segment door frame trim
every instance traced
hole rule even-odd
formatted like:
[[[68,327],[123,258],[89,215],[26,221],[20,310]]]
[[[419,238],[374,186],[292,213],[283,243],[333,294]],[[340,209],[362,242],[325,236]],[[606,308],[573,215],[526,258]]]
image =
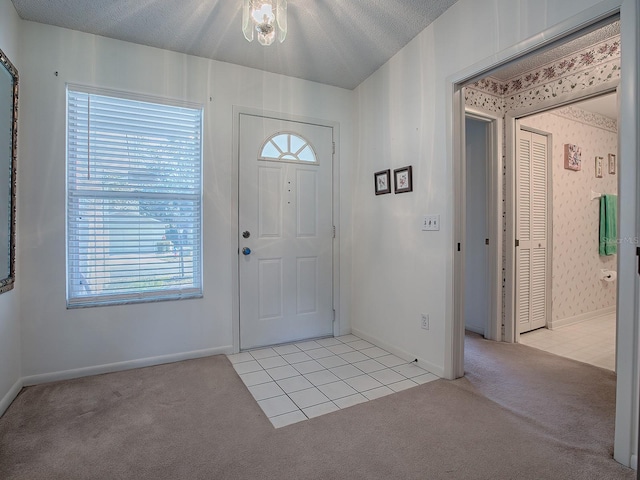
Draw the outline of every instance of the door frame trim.
[[[232,265],[232,321],[233,353],[238,353],[240,349],[240,302],[239,279],[239,170],[240,115],[247,115],[308,124],[331,128],[335,150],[332,161],[332,219],[335,230],[335,235],[332,246],[333,252],[332,278],[333,282],[333,307],[335,314],[333,325],[333,336],[338,336],[341,330],[340,299],[340,173],[339,165],[340,151],[340,126],[339,122],[255,108],[233,105],[232,163],[231,178],[231,201],[230,222],[232,239],[231,243],[232,247],[231,252],[233,260]]]

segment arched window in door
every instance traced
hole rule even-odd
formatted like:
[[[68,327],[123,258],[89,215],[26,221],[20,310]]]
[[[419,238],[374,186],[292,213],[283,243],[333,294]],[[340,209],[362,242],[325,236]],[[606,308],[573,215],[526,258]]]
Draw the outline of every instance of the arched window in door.
[[[297,134],[289,132],[280,132],[268,138],[263,145],[260,151],[259,160],[291,162],[310,164],[319,164],[313,148],[307,140]]]

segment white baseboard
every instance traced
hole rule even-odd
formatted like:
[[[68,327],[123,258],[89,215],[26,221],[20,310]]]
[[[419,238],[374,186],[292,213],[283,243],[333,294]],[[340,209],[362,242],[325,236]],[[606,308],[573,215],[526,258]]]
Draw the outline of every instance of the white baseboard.
[[[344,328],[340,328],[342,329],[338,330],[338,334],[335,336],[342,336],[347,335],[352,333],[351,329],[350,327],[346,327]]]
[[[630,468],[635,469],[633,470],[638,470],[638,455],[632,455],[630,461]]]
[[[18,379],[3,398],[0,401],[0,415],[1,417],[13,401],[17,396],[23,387],[23,379]]]
[[[548,328],[552,330],[555,329],[579,323],[615,313],[616,309],[615,305],[610,307],[590,312],[587,312],[582,314],[553,321],[548,321]]]
[[[408,353],[389,344],[382,340],[369,335],[357,329],[352,328],[352,333],[357,336],[409,362],[414,361],[416,357]],[[417,358],[418,362],[418,366],[427,370],[440,378],[444,377],[444,368],[436,365],[421,358]]]
[[[206,349],[167,355],[101,365],[48,373],[29,376],[21,378],[22,386],[28,386],[51,382],[120,371],[163,364],[209,356],[221,354],[229,354],[233,352],[233,346],[225,346],[216,348]]]

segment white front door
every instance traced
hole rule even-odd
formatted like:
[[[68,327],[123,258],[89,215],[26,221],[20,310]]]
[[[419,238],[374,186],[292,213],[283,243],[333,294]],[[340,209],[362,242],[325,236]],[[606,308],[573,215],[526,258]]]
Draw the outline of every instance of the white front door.
[[[329,127],[240,113],[239,158],[239,250],[240,348],[245,349],[329,335],[333,334],[333,239],[334,235],[332,215],[333,130]]]

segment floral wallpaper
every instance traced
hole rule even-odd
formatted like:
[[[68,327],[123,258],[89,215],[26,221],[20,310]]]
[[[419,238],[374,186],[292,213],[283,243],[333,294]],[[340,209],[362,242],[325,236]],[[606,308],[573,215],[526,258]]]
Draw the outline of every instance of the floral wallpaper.
[[[465,96],[465,105],[471,107],[477,108],[483,111],[498,114],[505,114],[505,103],[504,98],[473,88],[467,87],[464,92]]]
[[[533,105],[542,101],[552,99],[560,95],[582,90],[600,84],[620,79],[620,40],[617,36],[552,63],[503,82],[492,77],[481,79],[465,89],[465,97],[466,105],[495,113],[500,113]]]
[[[527,117],[521,124],[553,134],[552,162],[553,214],[552,291],[552,322],[616,305],[616,283],[608,283],[599,279],[600,269],[616,270],[616,256],[601,257],[598,253],[599,229],[599,199],[590,200],[591,190],[605,194],[617,194],[617,174],[608,174],[608,153],[617,154],[617,133],[601,127],[598,123],[606,123],[606,116],[590,125],[582,119],[570,119],[562,109]],[[563,148],[566,143],[576,144],[582,148],[582,169],[578,171],[565,170]],[[595,156],[604,157],[603,178],[595,178]],[[593,113],[583,118],[593,118]],[[572,112],[579,118],[578,112]]]

